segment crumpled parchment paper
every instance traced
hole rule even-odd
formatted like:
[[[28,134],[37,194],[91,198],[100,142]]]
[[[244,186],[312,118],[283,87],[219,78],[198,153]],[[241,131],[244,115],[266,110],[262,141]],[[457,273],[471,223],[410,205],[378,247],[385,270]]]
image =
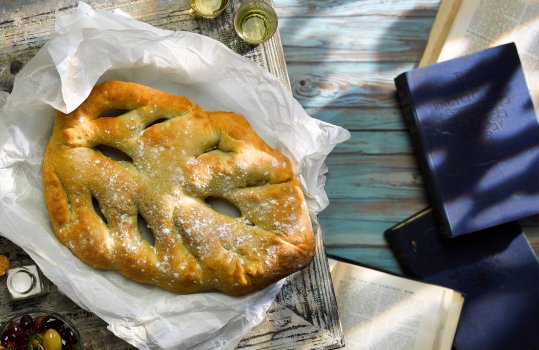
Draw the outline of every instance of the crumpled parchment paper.
[[[152,287],[133,282],[115,272],[95,270],[81,262],[56,240],[50,226],[43,198],[40,170],[43,152],[51,132],[55,109],[68,114],[83,102],[97,82],[113,79],[137,82],[168,92],[186,96],[207,110],[228,110],[244,115],[266,142],[292,159],[306,195],[311,215],[315,215],[329,204],[324,189],[326,167],[323,161],[336,144],[350,137],[347,130],[310,118],[285,86],[276,78],[252,62],[238,55],[215,40],[193,33],[162,30],[132,19],[120,11],[111,12],[93,9],[85,3],[80,3],[75,13],[57,17],[55,35],[17,75],[12,93],[0,95],[0,167],[0,233],[23,248],[36,262],[48,278],[65,294],[80,306],[95,313],[107,322],[111,331],[138,348],[191,349],[232,349],[251,328],[261,322],[283,282],[274,284],[259,292],[238,298],[216,293],[177,295]]]

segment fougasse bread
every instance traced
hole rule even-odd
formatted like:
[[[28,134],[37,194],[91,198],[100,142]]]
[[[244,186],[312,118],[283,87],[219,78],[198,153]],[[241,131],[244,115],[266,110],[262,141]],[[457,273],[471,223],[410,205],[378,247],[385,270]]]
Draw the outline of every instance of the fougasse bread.
[[[51,138],[45,150],[42,171],[45,200],[53,230],[58,239],[83,261],[95,268],[116,270],[130,279],[182,294],[216,290],[232,295],[240,295],[259,290],[309,264],[314,254],[315,241],[304,197],[290,160],[264,142],[243,116],[228,112],[207,112],[184,97],[173,95],[134,83],[107,81],[95,87],[85,102],[70,114],[57,113]],[[225,215],[211,206],[210,198],[219,198],[233,204],[240,211],[238,216]],[[141,219],[146,222],[153,235],[153,242],[143,238],[139,226]],[[101,150],[102,145],[117,150],[124,158],[111,157]]]

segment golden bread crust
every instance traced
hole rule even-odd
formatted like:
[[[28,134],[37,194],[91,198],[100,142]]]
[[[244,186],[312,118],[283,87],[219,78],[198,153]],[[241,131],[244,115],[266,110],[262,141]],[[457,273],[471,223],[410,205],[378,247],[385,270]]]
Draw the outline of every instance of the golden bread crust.
[[[11,263],[7,256],[3,255],[0,255],[0,277],[5,275],[7,272],[9,268]]]
[[[216,289],[231,295],[240,295],[261,289],[308,264],[313,257],[315,242],[303,195],[289,159],[266,144],[241,115],[225,112],[206,112],[186,98],[165,93],[134,83],[108,81],[96,86],[83,104],[69,115],[57,113],[52,135],[45,151],[42,170],[45,199],[52,227],[58,239],[83,261],[96,268],[113,269],[132,279],[182,294]],[[241,217],[231,217],[216,211],[207,202],[207,198],[225,198],[241,211]],[[143,217],[154,235],[154,244],[142,239],[138,225]],[[128,155],[124,160],[112,159],[100,151],[100,145],[111,147]],[[122,109],[117,116],[102,116],[111,109]]]

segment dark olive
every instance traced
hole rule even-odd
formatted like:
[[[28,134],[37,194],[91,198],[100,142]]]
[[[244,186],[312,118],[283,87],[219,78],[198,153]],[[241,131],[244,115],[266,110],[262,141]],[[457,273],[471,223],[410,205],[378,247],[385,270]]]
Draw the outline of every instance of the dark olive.
[[[7,335],[10,341],[19,342],[24,340],[26,335],[25,333],[19,324],[15,321],[11,321],[8,326],[6,332]]]
[[[35,318],[33,322],[33,330],[35,333],[39,333],[43,331],[44,329],[44,324],[47,317],[45,316],[39,316]]]
[[[3,347],[7,347],[6,348],[10,346],[10,343],[12,343],[12,341],[8,335],[6,331],[2,333],[0,337],[0,343]]]
[[[24,331],[30,330],[33,326],[33,320],[31,316],[27,314],[26,314],[22,316],[19,322],[19,323],[21,327]]]
[[[77,344],[78,340],[75,334],[71,328],[66,327],[59,333],[61,334],[61,338],[66,341],[67,344],[73,344],[73,345]]]
[[[64,325],[63,321],[60,320],[54,316],[48,316],[44,322],[44,329],[46,329],[47,330],[52,328],[53,329],[59,332],[63,330],[64,329]]]

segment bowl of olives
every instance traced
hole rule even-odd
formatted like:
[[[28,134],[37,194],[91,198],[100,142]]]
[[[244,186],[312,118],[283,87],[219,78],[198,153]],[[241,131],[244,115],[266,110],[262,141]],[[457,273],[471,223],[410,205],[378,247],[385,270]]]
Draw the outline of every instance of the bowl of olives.
[[[82,346],[81,338],[79,333],[72,323],[64,317],[56,312],[43,310],[45,311],[23,312],[9,315],[3,319],[0,324],[0,350],[81,350]]]

